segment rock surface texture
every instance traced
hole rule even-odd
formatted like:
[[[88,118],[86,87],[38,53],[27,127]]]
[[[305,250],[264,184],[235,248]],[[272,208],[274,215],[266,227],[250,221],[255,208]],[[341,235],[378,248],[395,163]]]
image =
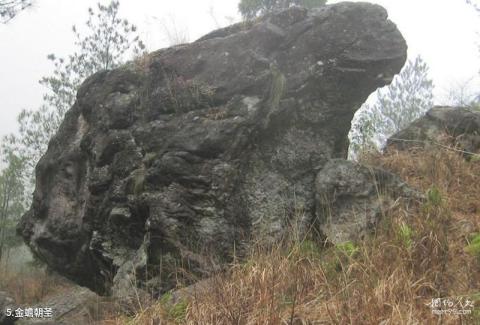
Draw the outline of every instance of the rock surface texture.
[[[337,244],[360,239],[373,229],[384,213],[397,204],[400,198],[407,201],[423,198],[420,194],[410,188],[395,175],[379,168],[370,168],[351,161],[340,159],[331,159],[318,174],[316,180],[316,202],[318,223],[320,230],[329,242]]]
[[[405,129],[392,136],[387,142],[387,147],[399,149],[401,150],[406,148],[431,146],[447,144],[455,144],[460,150],[464,150],[467,157],[480,152],[480,111],[471,108],[453,107],[442,107],[438,106],[431,109],[422,117],[415,121]]]
[[[345,157],[347,148],[347,135],[354,112],[374,90],[390,82],[394,74],[398,73],[406,60],[406,42],[381,6],[364,3],[341,3],[310,11],[296,7],[247,23],[241,23],[209,34],[195,42],[157,51],[115,70],[100,72],[87,79],[78,91],[77,99],[36,169],[36,187],[32,206],[19,225],[19,230],[32,250],[51,267],[67,277],[100,293],[121,295],[134,285],[161,292],[174,286],[177,267],[182,266],[197,274],[208,273],[212,267],[229,259],[232,250],[241,251],[253,237],[272,241],[283,235],[298,210],[304,211],[298,223],[305,228],[315,217],[315,174],[332,158]]]

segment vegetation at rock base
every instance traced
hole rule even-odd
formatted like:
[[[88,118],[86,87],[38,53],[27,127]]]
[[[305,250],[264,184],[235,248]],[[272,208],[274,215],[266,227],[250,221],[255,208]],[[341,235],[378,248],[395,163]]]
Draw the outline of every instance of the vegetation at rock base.
[[[478,290],[480,286],[480,263],[478,245],[480,222],[478,194],[480,190],[480,162],[467,161],[456,152],[445,149],[412,149],[408,151],[391,151],[383,155],[362,156],[363,163],[382,167],[399,175],[408,183],[425,193],[425,201],[407,206],[397,206],[388,213],[372,235],[359,242],[332,246],[314,240],[314,237],[296,241],[286,241],[276,247],[267,249],[255,247],[246,262],[236,261],[226,271],[211,278],[211,285],[201,288],[177,307],[167,306],[164,300],[140,311],[132,317],[114,316],[103,324],[148,324],[161,319],[168,324],[307,324],[314,323],[337,324],[406,324],[416,323],[473,324],[480,321],[479,314],[475,311],[480,301]],[[446,298],[470,300],[475,307],[471,314],[436,316],[429,305],[434,298]],[[173,308],[185,311],[184,318],[174,318],[169,311]]]
[[[413,231],[410,226],[407,225],[409,224],[401,224],[399,228],[399,236],[403,244],[408,248],[409,248],[412,246],[413,240],[412,241],[413,235]]]
[[[473,234],[471,240],[468,245],[468,246],[465,247],[465,251],[479,258],[480,260],[480,235],[478,232],[477,234]]]

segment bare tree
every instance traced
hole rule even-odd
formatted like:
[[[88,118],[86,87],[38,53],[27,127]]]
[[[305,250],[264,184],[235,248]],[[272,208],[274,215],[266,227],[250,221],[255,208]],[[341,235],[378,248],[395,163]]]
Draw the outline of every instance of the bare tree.
[[[218,29],[222,27],[218,20],[216,15],[214,11],[214,7],[212,6],[210,6],[208,12],[209,15],[214,23],[216,29]]]
[[[474,76],[470,78],[462,81],[456,82],[451,83],[449,87],[446,90],[442,100],[444,104],[451,106],[464,107],[469,107],[476,106],[480,100],[478,88],[476,90],[473,84],[474,80]]]
[[[170,15],[169,14],[168,18],[160,19],[158,17],[152,16],[152,18],[156,20],[160,23],[167,38],[169,45],[172,46],[182,44],[189,43],[190,41],[188,30],[186,27],[180,27],[177,22],[174,16]]]
[[[213,6],[210,6],[208,12],[209,15],[213,22],[216,29],[219,29],[225,27],[225,26],[234,24],[236,21],[235,17],[231,16],[225,16],[221,19],[218,19],[218,17]]]

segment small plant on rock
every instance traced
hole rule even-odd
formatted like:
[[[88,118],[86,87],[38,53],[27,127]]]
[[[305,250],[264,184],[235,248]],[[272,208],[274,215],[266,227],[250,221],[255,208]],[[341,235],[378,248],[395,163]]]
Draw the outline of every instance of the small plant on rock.
[[[160,298],[159,302],[165,311],[168,318],[169,319],[177,323],[182,323],[185,319],[188,305],[188,301],[184,299],[180,299],[178,302],[174,302],[173,294],[171,292],[167,292]]]

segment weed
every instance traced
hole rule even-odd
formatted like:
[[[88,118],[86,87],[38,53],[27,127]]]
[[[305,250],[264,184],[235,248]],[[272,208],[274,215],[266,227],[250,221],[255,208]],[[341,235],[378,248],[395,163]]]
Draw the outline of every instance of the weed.
[[[348,241],[343,243],[338,244],[335,246],[338,251],[342,253],[348,257],[353,257],[359,250],[358,246],[352,242]]]
[[[152,63],[152,57],[151,55],[147,53],[144,53],[134,58],[133,64],[136,69],[144,73],[147,73]]]
[[[442,203],[442,197],[440,191],[437,186],[433,186],[427,191],[427,195],[428,203],[432,205],[433,206],[440,206]]]
[[[170,304],[173,298],[173,296],[171,292],[166,292],[168,293],[163,294],[159,300],[159,302],[161,305],[165,305]]]
[[[315,241],[308,239],[304,239],[306,240],[301,241],[298,246],[299,251],[298,253],[303,256],[310,257],[319,258],[321,254],[322,250],[322,249]]]
[[[479,162],[480,160],[480,154],[473,154],[470,158],[470,162],[475,163],[475,162]]]
[[[254,247],[242,260],[234,261],[227,270],[214,276],[211,285],[200,288],[194,296],[175,305],[168,305],[172,300],[171,294],[164,295],[159,302],[135,318],[134,324],[150,324],[161,315],[170,321],[191,324],[435,324],[477,324],[480,320],[479,308],[474,308],[472,315],[450,315],[436,316],[425,304],[433,298],[467,296],[477,303],[480,284],[477,256],[480,252],[480,223],[478,194],[480,190],[480,164],[469,162],[456,152],[444,151],[412,150],[403,152],[389,152],[382,156],[372,156],[370,164],[379,166],[398,175],[411,186],[428,195],[425,204],[402,203],[386,212],[374,235],[357,242],[348,242],[328,247],[316,243],[315,237],[299,238],[271,247]],[[468,222],[476,229],[463,230],[461,225]],[[474,232],[465,248],[465,238]]]
[[[349,242],[326,248],[316,245],[314,240],[292,241],[287,248],[288,254],[284,253],[285,247],[275,247],[264,250],[258,249],[248,259],[248,263],[241,265],[233,264],[226,273],[218,276],[215,287],[205,289],[192,302],[186,316],[187,323],[243,323],[248,324],[297,323],[376,324],[436,323],[440,320],[424,304],[435,297],[467,294],[480,285],[479,265],[467,254],[458,254],[464,247],[463,237],[449,235],[459,222],[469,220],[474,224],[478,224],[478,193],[480,189],[480,166],[466,162],[461,156],[450,152],[413,152],[396,152],[375,158],[375,164],[398,174],[412,186],[427,193],[426,208],[418,204],[402,205],[386,212],[385,219],[378,228],[374,235],[356,243]],[[453,316],[445,322],[455,322],[457,318]]]
[[[176,113],[184,113],[192,110],[199,109],[208,108],[212,106],[212,101],[215,94],[215,89],[212,87],[202,82],[192,79],[186,80],[182,77],[173,75],[174,76],[166,76],[166,95],[164,99],[166,106],[171,108]]]
[[[406,224],[404,222],[400,227],[398,231],[398,234],[402,243],[406,248],[410,249],[412,245],[413,241],[413,235],[414,233],[411,227]]]
[[[471,236],[471,239],[469,243],[465,248],[464,250],[468,253],[479,258],[480,261],[480,233],[476,233]]]
[[[167,309],[167,311],[168,317],[176,322],[183,322],[185,319],[187,311],[188,304],[188,300],[180,300],[180,301],[176,303]]]

